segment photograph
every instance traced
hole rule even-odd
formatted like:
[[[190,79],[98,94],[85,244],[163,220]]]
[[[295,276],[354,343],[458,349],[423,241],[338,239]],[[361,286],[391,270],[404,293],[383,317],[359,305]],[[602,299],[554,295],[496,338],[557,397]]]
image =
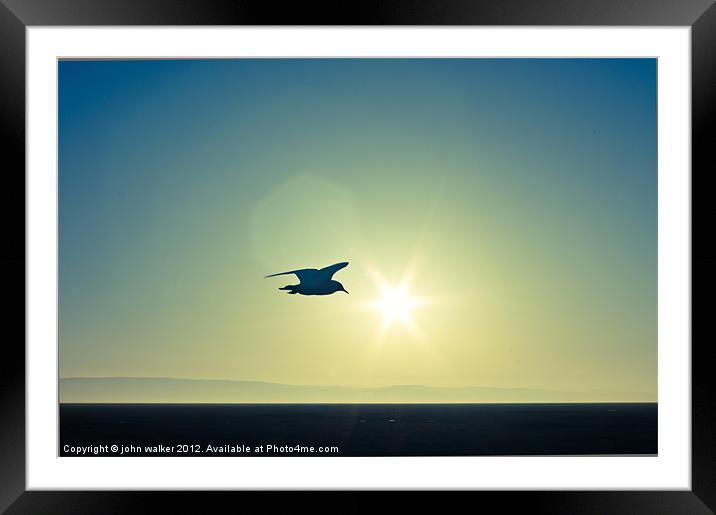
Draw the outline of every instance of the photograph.
[[[198,513],[261,504],[268,513],[302,510],[362,513],[388,492],[413,493],[424,510],[423,493],[457,494],[487,512],[581,515],[716,515],[716,410],[709,342],[698,330],[704,309],[698,294],[709,287],[696,241],[713,167],[716,61],[716,0],[645,1],[641,0],[398,0],[386,2],[273,4],[230,0],[85,0],[0,0],[0,145],[4,159],[5,275],[18,300],[8,303],[6,333],[0,383],[0,514]],[[338,503],[315,503],[313,493],[340,499]]]
[[[453,57],[243,57],[239,58],[58,58],[57,63],[57,340],[59,457],[158,457],[597,456],[658,456],[658,246],[657,59],[648,57],[521,58]]]

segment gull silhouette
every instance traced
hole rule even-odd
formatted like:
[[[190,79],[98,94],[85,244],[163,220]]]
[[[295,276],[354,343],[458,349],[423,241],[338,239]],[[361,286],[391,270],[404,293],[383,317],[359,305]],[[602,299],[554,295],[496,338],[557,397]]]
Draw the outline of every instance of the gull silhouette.
[[[341,283],[332,279],[333,275],[339,270],[347,266],[349,262],[342,262],[320,269],[302,269],[267,275],[266,278],[284,275],[295,274],[298,278],[300,283],[296,285],[289,285],[279,288],[279,290],[285,290],[290,294],[313,295],[329,295],[335,292],[340,291],[347,292]]]

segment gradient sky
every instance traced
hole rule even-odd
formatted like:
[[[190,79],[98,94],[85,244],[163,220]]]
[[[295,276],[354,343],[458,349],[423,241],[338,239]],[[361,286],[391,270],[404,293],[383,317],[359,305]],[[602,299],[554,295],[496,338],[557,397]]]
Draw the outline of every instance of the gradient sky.
[[[575,391],[611,391],[640,401],[657,399],[657,221],[656,60],[652,59],[244,59],[240,60],[60,61],[59,66],[59,195],[60,377],[134,376],[253,380],[295,384],[370,386],[405,384],[542,388]],[[319,267],[346,260],[352,264],[336,275],[350,293],[318,298],[286,295],[277,287],[298,282],[292,277],[264,279],[265,274],[306,267]],[[366,306],[382,296],[375,278],[397,286],[408,274],[408,292],[426,301],[412,311],[412,329],[398,322],[384,328],[382,313]]]

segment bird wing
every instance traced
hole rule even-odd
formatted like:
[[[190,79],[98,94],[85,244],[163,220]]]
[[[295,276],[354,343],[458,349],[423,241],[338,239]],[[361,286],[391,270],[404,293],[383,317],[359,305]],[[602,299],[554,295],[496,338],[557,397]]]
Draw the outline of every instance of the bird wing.
[[[348,266],[349,262],[343,262],[335,264],[323,268],[317,271],[321,275],[321,279],[330,280],[335,273],[344,267]]]
[[[319,270],[315,269],[301,269],[297,270],[289,271],[264,276],[267,278],[284,275],[288,275],[295,274],[298,278],[300,282],[311,282],[318,274]]]

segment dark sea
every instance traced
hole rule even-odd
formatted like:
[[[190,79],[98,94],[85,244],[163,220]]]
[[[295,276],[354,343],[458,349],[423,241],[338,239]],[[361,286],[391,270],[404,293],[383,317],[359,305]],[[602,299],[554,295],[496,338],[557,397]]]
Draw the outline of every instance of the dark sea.
[[[657,404],[598,404],[195,404],[60,404],[60,456],[410,456],[653,455],[657,454]]]

